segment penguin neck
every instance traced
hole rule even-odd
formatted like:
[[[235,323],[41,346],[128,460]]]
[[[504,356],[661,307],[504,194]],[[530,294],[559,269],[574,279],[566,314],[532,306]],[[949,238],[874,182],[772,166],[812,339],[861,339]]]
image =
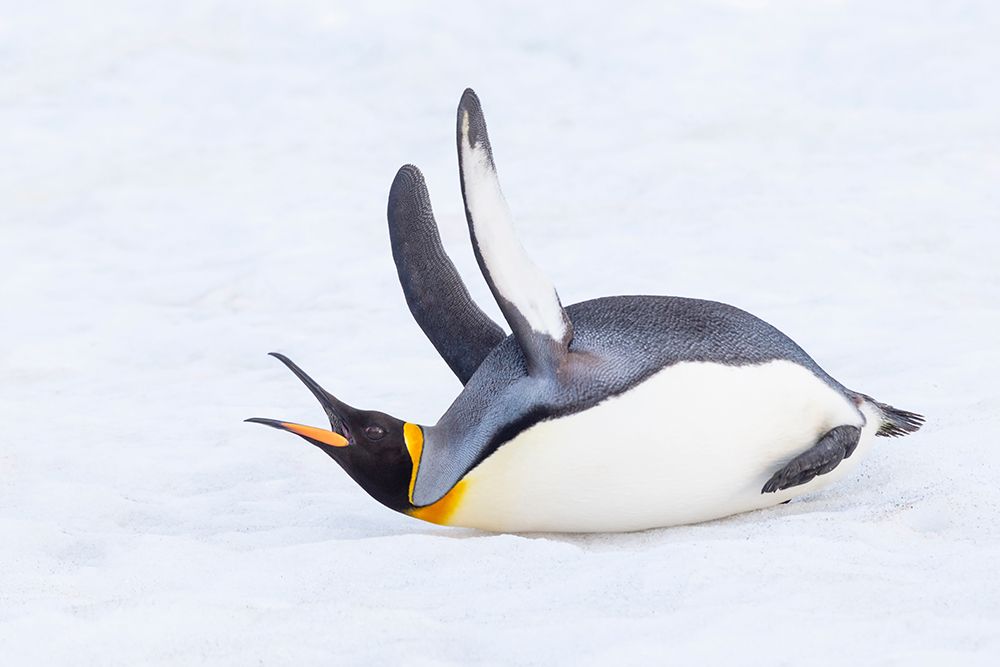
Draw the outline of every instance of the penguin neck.
[[[461,480],[440,499],[430,505],[419,507],[412,504],[413,490],[423,451],[424,443],[433,428],[410,423],[405,423],[404,428],[404,438],[411,463],[407,497],[408,509],[403,513],[431,523],[442,525],[448,525],[452,516],[459,505],[466,490],[467,480]]]

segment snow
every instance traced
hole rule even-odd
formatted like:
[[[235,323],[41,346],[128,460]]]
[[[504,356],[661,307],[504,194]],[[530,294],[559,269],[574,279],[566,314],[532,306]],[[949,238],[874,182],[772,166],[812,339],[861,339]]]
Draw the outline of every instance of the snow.
[[[6,664],[643,664],[647,662],[773,664],[996,664],[1000,653],[1000,398],[993,377],[1000,368],[1000,85],[1000,8],[990,2],[739,1],[575,5],[312,2],[3,3],[0,16],[0,477],[0,650]],[[454,150],[454,109],[465,86],[474,86],[484,103],[502,181],[526,248],[570,303],[609,293],[669,293],[730,301],[779,326],[844,384],[929,418],[917,436],[881,442],[856,475],[792,504],[701,525],[620,535],[495,535],[422,524],[377,506],[321,453],[292,437],[240,421],[254,415],[322,424],[322,413],[308,392],[265,352],[283,351],[346,401],[420,422],[435,422],[460,388],[408,315],[391,262],[383,210],[396,167],[415,161],[426,175],[446,244],[480,302],[497,314],[467,245]]]

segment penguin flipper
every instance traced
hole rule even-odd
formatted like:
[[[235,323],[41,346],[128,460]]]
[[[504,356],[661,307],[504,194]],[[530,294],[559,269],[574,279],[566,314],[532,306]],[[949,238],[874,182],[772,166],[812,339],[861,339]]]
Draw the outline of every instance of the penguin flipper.
[[[455,267],[442,246],[423,175],[415,165],[405,165],[399,169],[390,189],[387,212],[392,252],[400,283],[411,314],[440,355],[464,386],[489,353],[506,337],[506,333],[475,304]]]
[[[513,227],[511,214],[500,187],[484,117],[478,97],[470,88],[462,96],[458,109],[456,133],[461,183],[467,219],[476,257],[483,274],[526,359],[528,372],[533,375],[553,374],[567,353],[573,334],[572,324],[561,303],[554,286],[531,260],[517,239]]]
[[[843,425],[831,429],[812,447],[794,458],[771,477],[762,489],[761,493],[771,493],[807,483],[817,476],[831,472],[844,459],[850,457],[859,442],[861,429],[854,426]]]

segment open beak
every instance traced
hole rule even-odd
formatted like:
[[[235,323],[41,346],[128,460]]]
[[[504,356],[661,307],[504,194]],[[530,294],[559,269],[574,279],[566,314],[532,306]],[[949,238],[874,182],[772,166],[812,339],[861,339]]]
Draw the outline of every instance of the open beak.
[[[352,409],[325,390],[314,380],[293,362],[280,353],[269,353],[288,367],[307,387],[320,403],[329,419],[333,430],[264,418],[251,418],[244,421],[262,424],[294,433],[315,444],[336,447],[345,447],[350,444],[348,438],[336,431],[348,433],[343,414],[349,414]]]
[[[349,445],[349,441],[344,436],[329,430],[316,427],[264,418],[248,418],[245,422],[259,423],[296,434],[315,444],[319,444],[334,447],[345,447]]]

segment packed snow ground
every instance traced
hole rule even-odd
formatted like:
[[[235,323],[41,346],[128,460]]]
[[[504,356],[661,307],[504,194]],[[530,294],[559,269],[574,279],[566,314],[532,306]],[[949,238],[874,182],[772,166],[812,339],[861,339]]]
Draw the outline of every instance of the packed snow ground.
[[[504,663],[638,664],[656,657],[673,663],[814,664],[996,664],[1000,656],[1000,397],[995,380],[1000,368],[1000,9],[994,2],[769,2],[589,3],[547,8],[526,1],[483,10],[461,3],[201,2],[7,2],[0,7],[0,645],[4,664],[371,664]],[[407,313],[391,261],[383,210],[396,167],[414,161],[425,171],[447,246],[479,300],[496,315],[468,248],[454,155],[454,107],[469,84],[483,99],[505,188],[526,247],[559,288],[565,304],[612,293],[667,293],[730,301],[783,328],[844,384],[929,418],[923,432],[880,444],[851,479],[789,505],[701,525],[621,535],[495,535],[426,525],[380,508],[325,456],[295,438],[240,421],[254,415],[323,423],[312,397],[266,351],[284,351],[347,402],[434,423],[460,389]]]

